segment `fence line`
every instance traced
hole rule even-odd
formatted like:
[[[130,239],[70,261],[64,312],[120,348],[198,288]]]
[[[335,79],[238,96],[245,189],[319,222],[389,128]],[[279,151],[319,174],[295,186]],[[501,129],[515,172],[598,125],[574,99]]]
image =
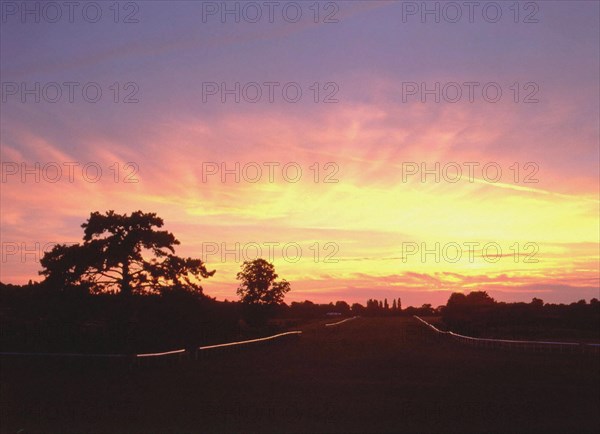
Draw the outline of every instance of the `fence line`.
[[[198,350],[202,351],[207,350],[237,346],[243,345],[260,342],[264,342],[272,340],[286,336],[298,336],[302,334],[302,331],[291,331],[289,332],[282,333],[267,337],[248,340],[228,343],[205,346],[198,347]]]
[[[332,326],[335,326],[358,318],[358,316],[353,316],[355,317],[347,318],[345,319],[334,323],[330,323],[324,325],[327,327]]]
[[[174,350],[165,352],[155,353],[150,353],[136,354],[135,357],[138,358],[153,357],[168,356],[166,355],[181,354],[186,352],[186,350],[184,349],[180,349],[178,350]]]
[[[74,353],[45,353],[23,352],[0,352],[0,356],[14,356],[37,357],[89,358],[128,358],[134,360],[138,359],[163,357],[177,355],[182,356],[191,351],[185,349],[179,349],[163,352],[128,354],[96,354]],[[303,333],[300,331],[291,331],[266,337],[242,341],[198,347],[198,351],[240,346],[254,343],[272,341],[287,336],[298,336]]]
[[[588,343],[561,342],[549,341],[511,340],[505,339],[477,338],[458,334],[451,331],[446,331],[440,330],[431,324],[419,317],[415,315],[413,316],[440,336],[447,336],[460,342],[476,346],[483,347],[518,349],[538,351],[574,351],[600,353],[600,344]]]

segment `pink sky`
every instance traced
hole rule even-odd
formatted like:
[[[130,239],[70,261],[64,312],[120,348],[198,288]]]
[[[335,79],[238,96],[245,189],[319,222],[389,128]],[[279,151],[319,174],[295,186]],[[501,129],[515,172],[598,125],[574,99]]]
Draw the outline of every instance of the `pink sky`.
[[[3,174],[1,189],[2,282],[21,283],[38,278],[40,250],[49,243],[81,241],[81,225],[92,211],[156,212],[181,242],[178,254],[203,258],[216,275],[202,283],[206,294],[235,300],[235,275],[245,254],[251,256],[259,244],[264,258],[270,245],[278,273],[293,284],[287,300],[366,302],[366,298],[402,298],[404,305],[443,304],[452,291],[486,290],[499,300],[566,302],[599,297],[599,113],[598,4],[594,2],[551,2],[541,4],[538,24],[513,23],[509,18],[493,25],[481,19],[473,23],[402,22],[402,8],[395,2],[339,2],[339,23],[315,24],[310,20],[256,24],[197,20],[200,7],[186,2],[172,8],[159,2],[143,2],[138,24],[77,22],[55,25],[8,21],[2,28],[2,83],[95,82],[104,90],[101,101],[22,102],[19,95],[3,93],[0,150]],[[304,94],[300,103],[288,103],[280,95],[273,103],[221,102],[219,94],[203,101],[202,82],[227,83],[298,83]],[[493,83],[504,91],[501,100],[492,104],[476,92],[474,101],[440,102],[402,94],[409,82],[435,87],[435,83]],[[121,100],[131,90],[123,84],[135,82],[139,103],[113,103],[112,83],[119,82]],[[337,103],[313,103],[315,81],[321,100],[335,88]],[[439,164],[439,183],[431,172],[422,183],[421,168],[432,170]],[[23,167],[33,169],[36,163],[47,170],[21,177]],[[240,172],[221,178],[220,164],[233,171],[239,162]],[[522,99],[534,89],[538,102],[525,104]],[[98,166],[103,170],[96,182],[90,182]],[[69,163],[75,168],[72,183],[67,172]],[[519,102],[515,102],[514,82],[519,89]],[[456,181],[456,166],[464,176]],[[81,171],[88,164],[87,180]]]

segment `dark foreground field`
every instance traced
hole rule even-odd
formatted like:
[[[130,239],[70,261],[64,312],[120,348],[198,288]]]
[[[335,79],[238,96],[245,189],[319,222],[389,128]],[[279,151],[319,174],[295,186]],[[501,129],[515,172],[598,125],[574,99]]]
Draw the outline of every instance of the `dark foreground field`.
[[[322,323],[307,326],[300,340],[216,355],[200,361],[187,361],[171,366],[148,366],[129,370],[125,367],[87,366],[79,364],[31,363],[3,359],[1,374],[1,428],[3,432],[310,432],[518,432],[563,433],[598,432],[600,425],[600,363],[598,356],[575,354],[526,354],[464,347],[457,343],[441,342],[413,318],[360,318],[335,327],[325,328]]]

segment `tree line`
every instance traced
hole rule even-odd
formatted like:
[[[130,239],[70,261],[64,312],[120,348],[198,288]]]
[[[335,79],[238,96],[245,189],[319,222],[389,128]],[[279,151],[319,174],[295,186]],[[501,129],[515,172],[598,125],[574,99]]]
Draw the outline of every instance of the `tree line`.
[[[17,351],[149,351],[223,342],[236,339],[256,337],[295,325],[300,321],[331,316],[422,316],[441,315],[444,327],[474,335],[489,333],[534,333],[536,327],[557,327],[566,332],[600,338],[600,303],[594,298],[588,305],[584,300],[568,305],[549,305],[536,298],[530,303],[498,303],[482,290],[468,294],[452,293],[446,305],[435,309],[429,304],[403,308],[401,299],[368,299],[365,305],[343,301],[319,305],[310,301],[285,303],[284,299],[292,285],[277,274],[274,265],[261,258],[244,262],[237,274],[239,300],[220,302],[205,294],[199,281],[215,276],[216,270],[209,270],[201,259],[176,256],[175,247],[180,244],[173,234],[161,229],[165,222],[155,214],[138,211],[128,215],[109,211],[103,214],[95,212],[80,226],[84,229],[83,242],[73,245],[57,245],[41,259],[43,281],[22,285],[0,284],[0,338],[3,349]]]
[[[522,339],[527,338],[535,339],[539,338],[582,339],[600,341],[600,301],[596,298],[592,298],[588,304],[584,299],[568,304],[559,304],[545,303],[541,298],[533,298],[530,303],[521,302],[509,303],[496,301],[485,291],[473,291],[468,294],[458,293],[451,294],[447,304],[439,309],[443,323],[449,330],[477,337],[490,337]]]

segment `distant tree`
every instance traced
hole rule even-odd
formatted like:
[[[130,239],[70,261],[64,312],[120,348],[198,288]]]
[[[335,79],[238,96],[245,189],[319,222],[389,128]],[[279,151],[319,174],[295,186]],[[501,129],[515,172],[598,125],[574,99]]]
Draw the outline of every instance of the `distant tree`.
[[[423,315],[433,315],[435,312],[431,304],[427,303],[428,304],[423,304],[420,309],[420,314]]]
[[[202,288],[198,283],[200,279],[213,276],[215,271],[208,271],[201,259],[183,258],[175,255],[174,246],[181,243],[170,232],[158,230],[165,222],[154,213],[134,212],[130,215],[118,214],[111,210],[104,214],[97,212],[91,213],[90,218],[80,226],[84,229],[83,243],[72,245],[59,244],[45,254],[40,261],[43,268],[40,274],[46,276],[45,284],[63,289],[75,286],[83,287],[92,292],[106,292],[119,293],[125,296],[135,293],[162,292],[173,289],[202,294]]]
[[[378,313],[379,309],[379,304],[377,300],[373,299],[368,299],[366,305],[366,312],[370,315],[375,315]]]
[[[343,315],[347,315],[350,311],[350,307],[347,302],[343,301],[337,301],[335,304],[335,310]]]
[[[461,293],[452,293],[442,314],[444,322],[450,327],[454,327],[465,332],[468,331],[463,327],[475,325],[482,326],[488,323],[492,320],[492,312],[497,308],[497,304],[493,298],[488,295],[486,291],[473,291],[466,295]]]
[[[389,310],[389,306],[387,298],[385,298],[384,301],[384,308],[386,311]]]
[[[467,304],[472,305],[478,306],[489,305],[493,305],[496,301],[488,295],[486,291],[473,291],[466,296],[466,300]]]
[[[397,306],[396,299],[393,299],[392,308],[393,311],[396,311],[397,310]]]
[[[449,298],[446,305],[449,308],[451,308],[459,306],[466,304],[466,298],[465,294],[461,293],[452,293]]]
[[[292,302],[290,306],[290,312],[292,317],[307,318],[314,318],[320,316],[319,306],[310,301],[306,300],[302,302]]]
[[[284,279],[280,281],[275,281],[279,276],[276,274],[274,265],[261,258],[250,261],[246,261],[241,265],[242,271],[237,273],[237,279],[241,281],[240,285],[237,290],[237,293],[240,297],[242,303],[249,305],[264,305],[271,306],[283,303],[284,296],[290,289],[290,284]]]
[[[531,305],[535,307],[543,307],[544,303],[542,299],[536,298],[534,297],[531,302]]]
[[[360,315],[364,313],[365,309],[366,308],[362,305],[358,303],[354,303],[351,307],[351,310],[354,315]]]
[[[402,305],[401,298],[398,298],[398,311],[402,311]]]

